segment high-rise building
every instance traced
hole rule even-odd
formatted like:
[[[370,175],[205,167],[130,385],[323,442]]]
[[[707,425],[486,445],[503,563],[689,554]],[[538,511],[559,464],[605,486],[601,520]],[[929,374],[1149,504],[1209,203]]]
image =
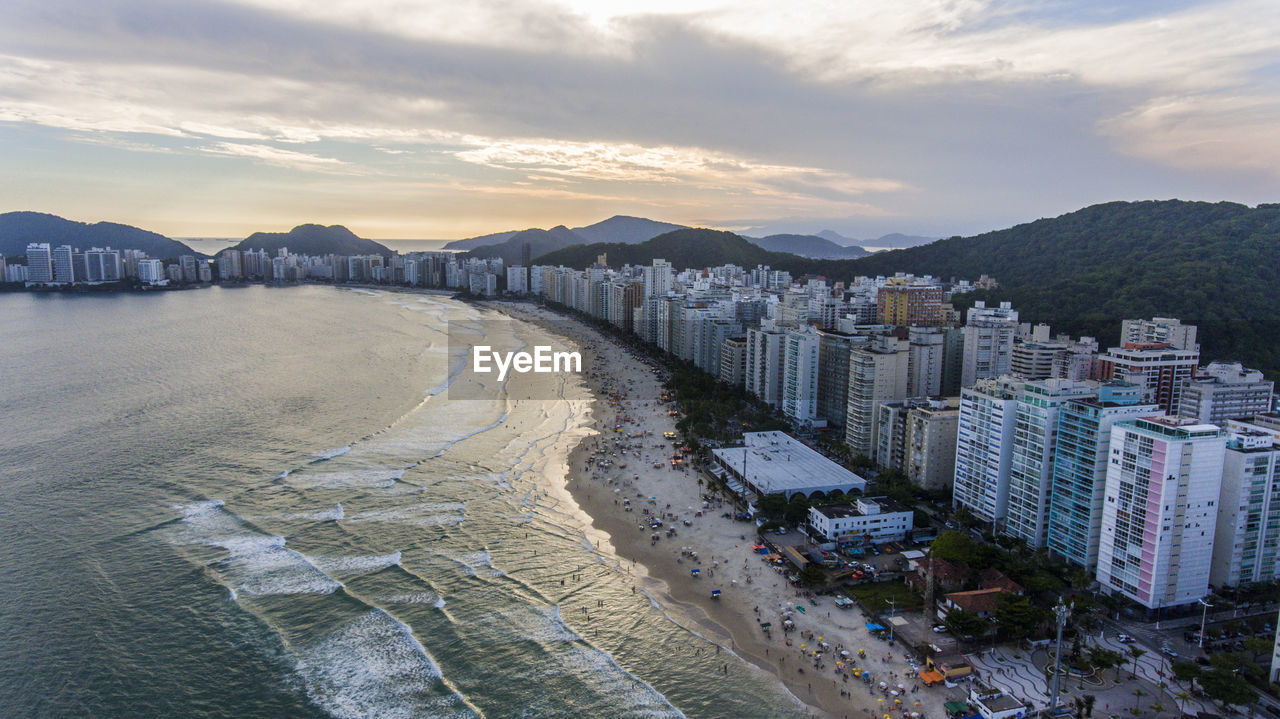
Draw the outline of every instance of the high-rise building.
[[[911,483],[924,489],[939,490],[950,487],[954,474],[956,441],[959,417],[958,401],[954,398],[949,400],[930,400],[909,410],[906,417],[903,470]]]
[[[1044,379],[1023,384],[1019,393],[1015,414],[1014,437],[1009,469],[1009,492],[1004,527],[1004,534],[1021,539],[1031,548],[1045,547],[1049,512],[1054,451],[1057,434],[1059,409],[1068,402],[1097,397],[1098,386],[1097,382]]]
[[[877,291],[877,322],[882,325],[899,326],[937,326],[942,324],[942,307],[944,293],[941,287],[934,285],[916,284],[905,278],[896,277],[891,279]]]
[[[217,264],[219,272],[219,278],[222,280],[230,280],[242,278],[244,273],[242,263],[241,251],[231,248],[219,252],[217,259]]]
[[[717,377],[720,381],[732,386],[740,387],[744,385],[745,379],[747,355],[747,341],[745,337],[731,337],[726,339],[721,343],[720,354],[720,365]]]
[[[1156,317],[1149,320],[1141,319],[1127,319],[1122,321],[1120,345],[1124,346],[1130,344],[1167,344],[1178,350],[1198,350],[1197,337],[1197,327],[1193,325],[1183,325],[1178,319]]]
[[[26,249],[28,273],[28,283],[41,284],[54,282],[54,275],[51,246],[47,243],[29,243]]]
[[[644,267],[643,271],[644,291],[645,297],[663,296],[671,292],[673,288],[673,269],[670,263],[665,260],[655,258],[650,266]]]
[[[197,260],[194,255],[183,255],[179,257],[179,264],[181,268],[182,277],[182,281],[188,283],[198,282]],[[280,253],[278,257],[273,259],[282,259],[288,256],[286,248],[280,248]],[[278,273],[273,268],[274,279],[280,280],[284,279],[282,273]],[[277,265],[273,265],[273,267],[284,267],[284,262]]]
[[[843,428],[847,409],[849,369],[849,357],[852,350],[868,341],[867,337],[854,335],[833,330],[818,330],[819,345],[818,408],[818,416],[826,421],[829,426]]]
[[[946,329],[931,327],[912,327],[909,331],[909,346],[907,395],[911,397],[935,397],[941,395],[946,345]]]
[[[1199,360],[1199,349],[1178,349],[1166,344],[1128,344],[1123,347],[1112,348],[1104,355],[1099,358],[1099,380],[1121,380],[1138,384],[1144,387],[1145,398],[1157,404],[1164,413],[1173,414],[1179,411],[1182,388],[1194,374]]]
[[[93,248],[85,253],[86,275],[86,280],[90,282],[115,282],[123,279],[123,268],[120,253],[109,248]]]
[[[62,245],[53,248],[52,252],[53,272],[53,282],[67,284],[73,284],[76,280],[74,268],[74,251],[70,245]]]
[[[1180,397],[1177,413],[1182,416],[1197,419],[1201,422],[1223,426],[1227,419],[1250,417],[1271,411],[1274,382],[1265,379],[1262,371],[1247,369],[1237,362],[1214,362],[1197,371],[1195,376],[1185,381]]]
[[[1280,580],[1280,440],[1272,433],[1254,429],[1229,431],[1223,469],[1210,580],[1214,586],[1236,586]]]
[[[161,260],[155,259],[142,259],[138,261],[138,275],[141,282],[152,284],[159,283],[166,280],[166,271]]]
[[[849,377],[845,424],[845,441],[853,454],[871,457],[876,445],[876,429],[877,407],[884,401],[900,400],[906,397],[908,354],[906,343],[890,335],[877,336],[865,346],[851,350],[849,361]]]
[[[799,426],[813,425],[818,419],[819,338],[814,328],[808,326],[787,332],[784,342],[784,363],[781,410],[784,415]]]
[[[1047,534],[1047,545],[1050,551],[1092,572],[1097,563],[1102,510],[1112,426],[1118,421],[1161,414],[1156,404],[1142,403],[1143,390],[1139,385],[1109,381],[1100,385],[1097,398],[1072,399],[1058,409],[1057,434],[1053,454],[1053,466]]]
[[[1023,383],[1011,377],[982,379],[972,387],[962,388],[961,394],[953,485],[953,505],[966,507],[979,520],[997,527],[1005,518],[1009,492],[1009,470],[1013,447],[1018,393]]]
[[[1101,525],[1097,580],[1105,590],[1118,592],[1151,610],[1195,602],[1207,594],[1212,560],[1226,442],[1224,430],[1177,416],[1118,421],[1112,428]]]
[[[511,293],[520,294],[524,294],[528,292],[528,277],[527,266],[518,265],[514,265],[506,268],[506,275],[507,291]]]
[[[1054,376],[1054,362],[1059,355],[1067,351],[1066,343],[1052,341],[1042,342],[1017,342],[1012,349],[1011,362],[1011,374],[1030,381],[1049,378]]]
[[[964,351],[962,365],[961,384],[965,387],[972,386],[977,380],[1008,375],[1011,371],[1014,340],[1018,330],[1018,312],[1012,309],[1010,303],[1002,302],[998,308],[987,308],[984,301],[978,301],[968,310],[964,332]]]
[[[784,367],[783,344],[785,333],[779,330],[761,327],[747,329],[747,353],[745,383],[746,389],[768,404],[776,407],[781,403],[782,393],[782,376]]]

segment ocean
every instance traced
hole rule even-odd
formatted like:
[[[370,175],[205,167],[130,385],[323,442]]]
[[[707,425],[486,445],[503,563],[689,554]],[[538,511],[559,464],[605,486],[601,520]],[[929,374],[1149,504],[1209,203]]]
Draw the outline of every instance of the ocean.
[[[778,683],[689,630],[694,625],[649,599],[625,562],[595,548],[601,540],[564,489],[564,456],[583,433],[589,404],[575,379],[566,380],[556,401],[449,400],[446,323],[484,327],[489,312],[439,296],[316,287],[254,287],[146,294],[77,295],[12,293],[0,295],[0,713],[17,717],[792,717],[806,714]],[[502,322],[503,331],[537,333],[529,324]]]

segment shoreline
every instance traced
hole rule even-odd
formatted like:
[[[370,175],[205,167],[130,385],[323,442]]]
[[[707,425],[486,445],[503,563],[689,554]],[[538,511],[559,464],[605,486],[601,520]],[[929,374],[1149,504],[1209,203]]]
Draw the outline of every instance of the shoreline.
[[[861,612],[850,611],[831,619],[829,602],[811,615],[795,614],[797,631],[787,635],[780,631],[782,612],[805,600],[750,548],[757,540],[755,524],[722,517],[733,505],[711,503],[701,517],[695,516],[704,501],[699,471],[671,469],[665,460],[673,448],[661,433],[675,430],[668,406],[657,402],[661,387],[651,367],[604,334],[575,318],[539,307],[487,301],[484,306],[543,327],[580,344],[584,361],[583,381],[594,398],[587,425],[591,430],[570,450],[565,487],[581,511],[590,518],[591,528],[605,535],[618,558],[630,562],[643,592],[673,621],[777,680],[801,710],[811,716],[843,719],[883,715],[886,707],[870,685],[831,672],[830,667],[802,654],[800,629],[827,636],[834,647],[867,648],[870,663],[885,646],[862,629]],[[641,529],[645,509],[679,518],[665,521],[657,542],[647,527]],[[766,620],[777,630],[767,637],[759,625]],[[698,552],[697,560],[682,555],[685,547]],[[909,681],[902,673],[892,673],[894,683]],[[701,577],[694,580],[689,571],[698,566]],[[723,591],[719,599],[711,599],[712,588]],[[678,532],[674,538],[664,534],[672,525]],[[842,620],[855,620],[849,626],[834,626]],[[610,463],[607,468],[592,462],[593,458]],[[900,658],[885,667],[905,663]]]

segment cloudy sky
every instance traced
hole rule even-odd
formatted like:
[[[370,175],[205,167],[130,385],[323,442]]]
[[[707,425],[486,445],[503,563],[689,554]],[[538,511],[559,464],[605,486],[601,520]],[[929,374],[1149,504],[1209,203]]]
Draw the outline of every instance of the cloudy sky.
[[[941,236],[997,228],[1107,200],[1169,198],[1280,202],[1280,4],[1274,0],[1094,2],[1090,0],[888,0],[884,1],[624,0],[418,2],[404,0],[7,0],[0,4],[0,211],[32,208],[76,219],[121,221],[176,236],[237,236],[309,222],[342,223],[373,238],[451,238],[530,226],[581,225],[618,213],[733,229],[812,231],[828,228],[861,238],[893,231]]]

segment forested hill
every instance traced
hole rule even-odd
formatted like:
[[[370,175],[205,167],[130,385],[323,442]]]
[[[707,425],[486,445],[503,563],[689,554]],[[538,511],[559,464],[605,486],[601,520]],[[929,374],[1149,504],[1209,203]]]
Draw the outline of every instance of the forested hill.
[[[1280,379],[1280,203],[1249,207],[1235,204],[1173,201],[1103,203],[1061,216],[967,238],[954,237],[918,247],[888,252],[849,262],[831,263],[834,276],[891,274],[900,271],[973,279],[985,273],[999,280],[1000,289],[956,299],[962,305],[979,298],[1012,301],[1025,321],[1046,322],[1057,332],[1094,335],[1105,345],[1116,342],[1122,318],[1168,316],[1198,325],[1204,359],[1237,359]]]
[[[390,256],[393,252],[385,246],[375,241],[359,237],[342,225],[323,226],[316,224],[299,225],[286,233],[255,232],[234,247],[239,250],[264,250],[273,256],[281,248],[287,248],[289,252],[297,254],[320,255],[332,254],[343,255],[377,255]]]
[[[615,243],[599,243],[571,246],[544,255],[534,260],[538,264],[564,265],[581,269],[594,262],[599,255],[606,254],[610,266],[618,267],[624,264],[650,264],[654,258],[665,259],[678,269],[711,267],[727,264],[754,267],[758,264],[770,265],[780,269],[778,263],[792,264],[798,261],[812,262],[792,254],[769,251],[733,233],[700,228],[689,228],[669,232],[637,244]]]
[[[953,237],[924,245],[851,260],[813,260],[789,254],[767,252],[730,233],[701,230],[677,231],[634,246],[596,245],[573,247],[539,258],[539,263],[584,267],[606,251],[611,265],[647,263],[657,256],[680,268],[699,268],[731,262],[749,267],[764,263],[799,277],[820,274],[832,281],[905,272],[974,280],[986,273],[999,281],[1000,289],[955,298],[961,307],[979,298],[1012,301],[1025,321],[1049,323],[1055,332],[1095,335],[1105,347],[1117,341],[1122,318],[1170,316],[1198,325],[1204,359],[1237,359],[1280,380],[1280,204],[1246,205],[1172,200],[1110,203],[971,237]]]
[[[55,246],[67,244],[85,251],[94,247],[143,250],[150,257],[162,259],[175,259],[182,255],[195,255],[199,254],[183,243],[153,232],[127,225],[108,222],[87,223],[68,220],[58,216],[44,213],[21,211],[0,214],[0,256],[25,255],[27,243],[40,242]]]

